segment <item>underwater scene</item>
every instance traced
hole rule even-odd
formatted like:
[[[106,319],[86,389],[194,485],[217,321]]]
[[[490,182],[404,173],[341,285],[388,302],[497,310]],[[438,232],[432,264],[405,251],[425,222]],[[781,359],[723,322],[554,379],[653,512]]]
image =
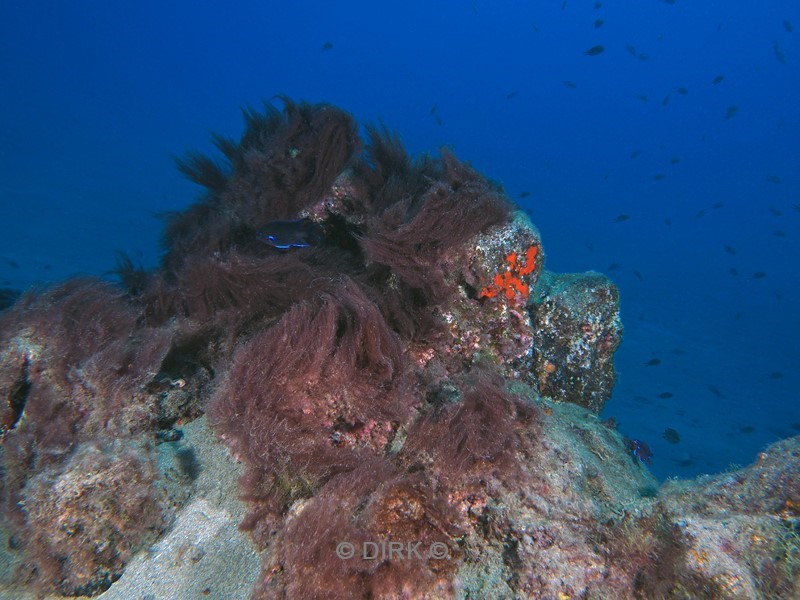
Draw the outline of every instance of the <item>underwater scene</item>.
[[[795,1],[582,0],[434,2],[85,2],[0,3],[0,600],[57,599],[591,599],[800,598],[800,243],[800,5]]]

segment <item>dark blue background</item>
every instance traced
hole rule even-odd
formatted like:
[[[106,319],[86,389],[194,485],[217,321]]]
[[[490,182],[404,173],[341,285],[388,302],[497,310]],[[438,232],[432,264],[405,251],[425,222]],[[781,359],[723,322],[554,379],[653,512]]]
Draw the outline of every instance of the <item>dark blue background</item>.
[[[233,2],[211,6],[194,2],[6,2],[0,8],[0,286],[25,287],[79,273],[103,274],[114,265],[114,249],[124,249],[148,266],[156,264],[161,223],[153,214],[187,205],[199,192],[179,175],[169,156],[193,149],[210,151],[209,131],[236,136],[242,131],[239,108],[278,95],[339,104],[363,123],[381,120],[400,134],[413,152],[433,151],[446,144],[504,187],[530,211],[544,239],[548,268],[558,271],[600,270],[609,274],[621,287],[625,340],[618,354],[619,384],[605,413],[616,417],[624,434],[648,441],[655,452],[655,474],[688,476],[750,462],[764,445],[800,430],[798,316],[800,212],[800,30],[800,6],[795,0],[703,2],[561,2]],[[672,445],[660,437],[667,426],[680,432],[681,442]],[[602,43],[605,53],[588,57],[583,51]],[[729,106],[739,107],[734,118],[725,118]]]

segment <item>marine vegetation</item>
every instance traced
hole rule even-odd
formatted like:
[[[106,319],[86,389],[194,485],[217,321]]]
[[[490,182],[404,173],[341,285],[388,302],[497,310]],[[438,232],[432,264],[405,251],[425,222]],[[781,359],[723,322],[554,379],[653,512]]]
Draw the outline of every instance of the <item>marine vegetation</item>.
[[[97,595],[115,584],[131,560],[168,531],[196,491],[192,484],[205,467],[180,431],[194,420],[205,420],[241,469],[240,496],[248,512],[241,523],[264,562],[251,596],[261,598],[717,597],[762,592],[797,593],[799,553],[788,528],[797,526],[798,451],[787,442],[781,458],[716,480],[659,487],[642,462],[651,459],[645,442],[626,439],[598,419],[616,380],[612,360],[622,336],[617,288],[603,275],[548,273],[539,232],[499,187],[445,149],[440,156],[409,157],[397,136],[383,127],[367,126],[363,141],[352,116],[334,106],[284,100],[282,108],[246,109],[241,139],[213,136],[221,159],[192,154],[177,160],[179,169],[205,190],[196,203],[167,217],[162,264],[148,272],[123,256],[118,261],[119,286],[93,279],[75,279],[49,290],[27,293],[0,316],[0,393],[2,525],[14,570],[0,585],[70,596]],[[715,519],[724,514],[737,520],[736,530],[724,530]]]

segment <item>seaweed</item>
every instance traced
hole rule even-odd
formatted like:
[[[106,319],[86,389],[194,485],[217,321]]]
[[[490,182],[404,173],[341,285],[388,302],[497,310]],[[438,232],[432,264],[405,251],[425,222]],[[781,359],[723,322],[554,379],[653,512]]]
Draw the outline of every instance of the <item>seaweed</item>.
[[[226,166],[196,153],[189,153],[185,158],[176,160],[180,170],[192,180],[209,189],[204,198],[184,211],[166,215],[167,224],[162,243],[167,251],[162,263],[167,270],[179,269],[187,255],[209,256],[216,252],[225,252],[242,240],[236,235],[243,230],[257,229],[271,220],[295,218],[300,211],[319,199],[358,152],[360,143],[352,117],[340,109],[327,105],[314,105],[282,98],[284,105],[283,112],[266,103],[262,113],[250,108],[244,110],[245,130],[238,145],[219,135],[212,138],[230,165]]]
[[[133,297],[138,296],[147,288],[150,280],[150,273],[140,265],[135,265],[129,255],[124,252],[120,251],[117,254],[116,267],[110,272],[117,277],[129,296]]]
[[[382,451],[391,423],[406,416],[411,401],[404,387],[405,362],[399,337],[387,327],[377,307],[352,280],[342,277],[331,290],[294,305],[272,326],[255,335],[236,355],[225,382],[208,409],[212,422],[245,461],[247,473],[243,481],[245,496],[257,504],[279,511],[295,497],[283,490],[313,490],[334,475],[351,469],[362,460],[365,453]],[[335,442],[343,433],[360,440],[355,447]]]
[[[335,476],[311,499],[304,503],[301,512],[290,521],[278,539],[272,561],[265,569],[266,585],[256,591],[255,598],[270,598],[273,586],[280,584],[290,598],[369,598],[392,597],[400,591],[407,597],[423,597],[434,592],[452,595],[453,587],[441,585],[440,580],[453,573],[460,552],[450,540],[462,533],[454,524],[458,518],[448,505],[445,492],[437,489],[421,474],[401,474],[390,462],[372,457],[351,471]],[[431,548],[447,551],[440,554],[431,554]],[[353,550],[352,556],[342,554],[343,550]]]
[[[445,181],[434,182],[421,196],[411,196],[396,202],[371,221],[368,229],[361,239],[361,244],[369,260],[384,266],[411,288],[419,290],[427,304],[440,304],[446,302],[451,291],[445,282],[442,258],[447,251],[459,246],[482,231],[508,220],[511,206],[504,197],[468,166],[458,161],[446,150],[443,155]]]
[[[31,294],[0,318],[3,350],[0,360],[0,396],[8,401],[3,411],[2,510],[24,554],[22,574],[35,586],[71,594],[96,594],[109,586],[135,551],[160,530],[166,518],[155,483],[157,476],[148,447],[139,445],[140,436],[155,425],[149,397],[143,392],[166,356],[174,328],[149,329],[141,323],[140,314],[118,287],[92,279],[76,279],[41,294]]]
[[[519,432],[523,430],[534,436],[537,426],[537,410],[527,401],[506,391],[503,379],[488,369],[479,366],[454,384],[460,391],[460,401],[436,405],[411,428],[400,458],[406,465],[425,465],[435,473],[439,479],[451,486],[470,485],[484,481],[494,474],[510,479],[515,473],[516,452],[525,446]]]
[[[178,169],[182,174],[195,183],[204,187],[215,197],[223,193],[227,187],[229,179],[229,174],[224,166],[211,158],[197,152],[189,152],[185,157],[173,157]]]
[[[382,125],[367,125],[365,129],[367,136],[366,152],[354,166],[354,175],[365,189],[369,205],[368,213],[380,216],[385,210],[406,199],[419,197],[430,186],[431,182],[441,178],[442,170],[440,163],[425,155],[413,160],[408,154],[399,136]]]

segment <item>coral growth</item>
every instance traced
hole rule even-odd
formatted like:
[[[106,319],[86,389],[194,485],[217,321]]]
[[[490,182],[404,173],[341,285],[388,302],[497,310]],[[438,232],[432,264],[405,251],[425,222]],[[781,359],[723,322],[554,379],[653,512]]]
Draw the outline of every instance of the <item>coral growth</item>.
[[[534,272],[536,265],[536,259],[539,247],[532,245],[525,251],[525,260],[521,262],[516,252],[509,253],[506,259],[508,267],[502,274],[496,274],[491,285],[486,286],[480,293],[480,297],[493,298],[502,294],[509,300],[513,299],[518,294],[527,299],[530,292],[529,287],[521,278]]]

